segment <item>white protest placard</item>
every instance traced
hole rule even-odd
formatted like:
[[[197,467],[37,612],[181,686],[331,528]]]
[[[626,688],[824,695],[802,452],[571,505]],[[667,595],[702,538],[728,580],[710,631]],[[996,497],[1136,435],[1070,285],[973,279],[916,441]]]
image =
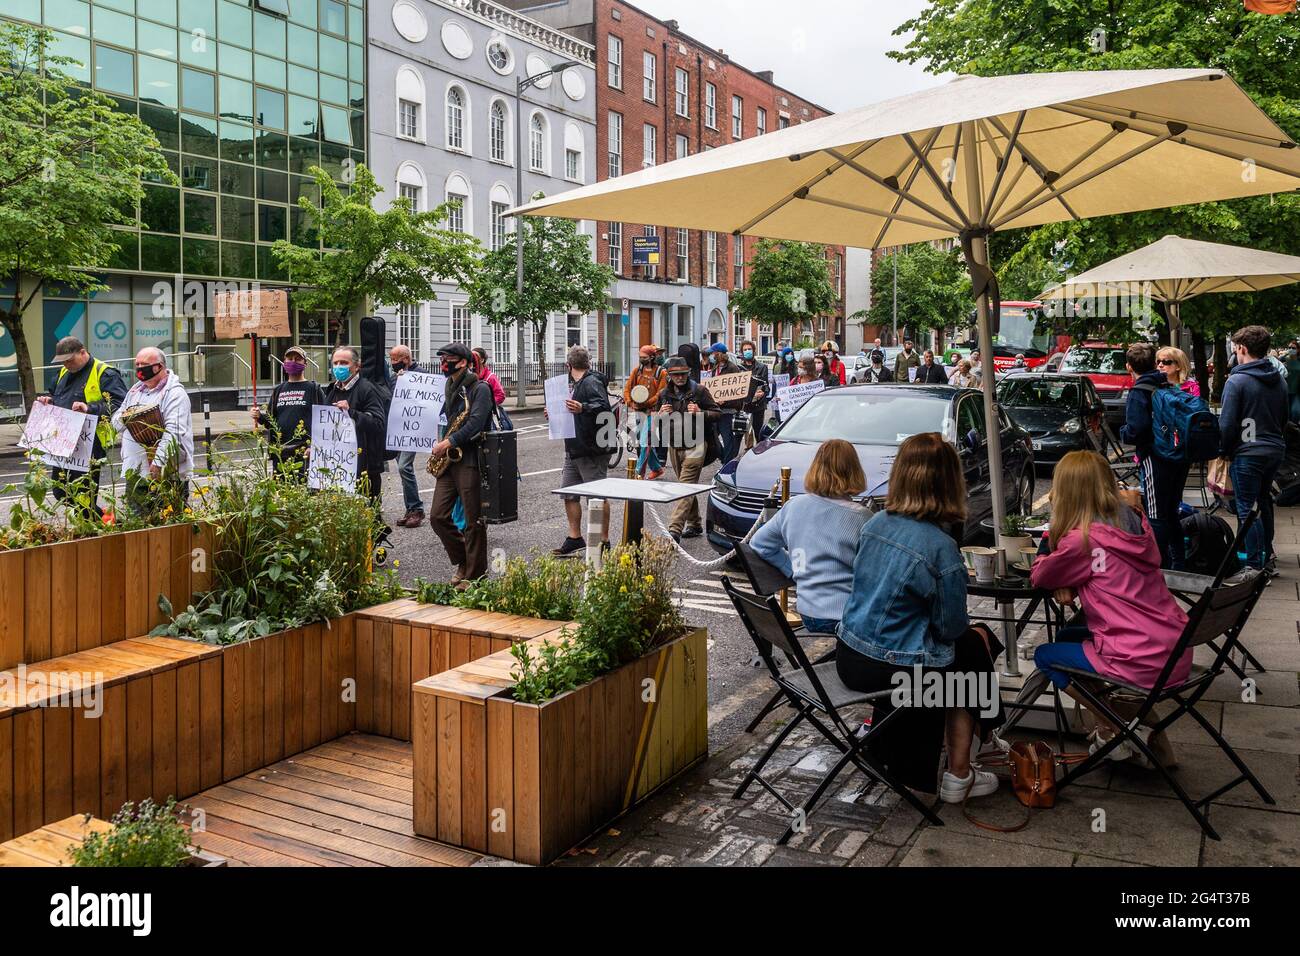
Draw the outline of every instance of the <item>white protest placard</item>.
[[[823,381],[818,380],[804,384],[798,384],[786,387],[777,392],[783,420],[789,419],[802,405],[815,395],[824,390],[826,386]]]
[[[97,421],[94,416],[82,413],[71,413],[83,419],[82,430],[71,454],[63,456],[46,453],[39,448],[32,449],[45,465],[75,472],[89,472],[95,442]],[[22,440],[18,443],[22,446]]]
[[[552,440],[576,438],[575,415],[567,409],[566,403],[570,396],[570,377],[567,373],[546,380],[544,385],[545,393],[545,403],[549,426],[549,436]]]
[[[771,394],[777,415],[781,414],[780,407],[779,394],[781,390],[789,386],[790,380],[790,375],[786,373],[772,375]]]
[[[18,444],[21,448],[38,450],[49,456],[68,457],[72,455],[84,430],[85,422],[91,416],[58,406],[37,402],[32,408]]]
[[[334,489],[353,492],[356,486],[359,452],[355,425],[348,413],[332,406],[313,406],[311,412],[311,442],[308,466],[308,487],[315,490]]]
[[[445,399],[446,376],[435,373],[419,373],[408,371],[399,376],[394,387],[387,425],[386,450],[392,451],[428,453],[439,439],[439,427]]]
[[[713,376],[709,381],[707,388],[714,400],[719,403],[748,398],[752,372],[740,372]]]

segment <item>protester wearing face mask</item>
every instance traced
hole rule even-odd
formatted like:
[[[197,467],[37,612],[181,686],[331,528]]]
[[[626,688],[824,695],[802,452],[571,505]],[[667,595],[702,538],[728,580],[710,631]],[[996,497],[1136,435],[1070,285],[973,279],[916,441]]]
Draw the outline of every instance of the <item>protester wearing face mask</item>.
[[[446,434],[433,446],[432,455],[436,458],[459,452],[459,461],[453,459],[437,481],[431,505],[430,523],[456,570],[450,582],[462,590],[488,573],[487,531],[481,519],[481,477],[480,446],[483,434],[490,426],[494,399],[488,385],[480,381],[471,368],[472,357],[468,348],[458,343],[452,343],[439,350],[442,374],[447,377],[444,408]],[[452,512],[458,496],[464,510],[466,525],[462,533],[453,519]]]
[[[914,341],[905,339],[903,350],[897,356],[895,360],[894,375],[895,381],[901,383],[907,383],[913,380],[910,370],[914,368],[919,370],[921,363],[921,357],[915,350]]]
[[[307,366],[305,351],[293,345],[284,352],[282,359],[286,379],[273,389],[270,400],[265,409],[255,403],[249,411],[255,427],[266,428],[270,458],[277,474],[283,474],[301,482],[306,478],[306,458],[309,448],[311,433],[311,406],[326,405],[324,390],[315,382],[304,379]]]
[[[381,502],[381,482],[386,454],[386,401],[380,387],[360,375],[360,361],[357,349],[345,346],[335,350],[331,360],[331,382],[325,392],[325,403],[348,413],[355,424],[360,452],[358,463],[358,485],[365,478],[368,484],[368,494],[378,507]]]
[[[893,383],[894,379],[892,372],[884,364],[884,354],[882,350],[876,349],[871,354],[871,363],[864,372],[862,380],[865,384]]]
[[[638,439],[640,447],[636,468],[637,473],[648,480],[657,480],[664,472],[662,460],[651,441],[651,414],[657,406],[659,395],[667,383],[666,373],[657,363],[657,356],[661,350],[653,343],[640,348],[638,368],[628,377],[623,390],[624,403],[628,410],[636,414],[638,423]],[[637,402],[632,393],[639,387],[646,389],[646,399]]]
[[[396,523],[397,527],[414,528],[422,526],[425,519],[425,512],[420,495],[414,467],[416,456],[415,451],[404,451],[399,454],[397,461],[397,469],[401,482],[406,513]],[[395,379],[399,379],[408,372],[425,373],[429,370],[414,361],[410,347],[399,343],[389,351],[389,364]]]
[[[749,393],[742,410],[750,415],[750,427],[745,436],[747,446],[752,444],[753,435],[761,435],[765,424],[771,386],[768,367],[758,360],[756,346],[752,341],[744,341],[741,346],[741,369],[751,373]]]
[[[837,387],[841,384],[838,378],[830,368],[825,358],[821,353],[813,356],[813,362],[816,379],[822,381],[827,389]]]
[[[739,436],[735,435],[733,426],[736,413],[743,410],[745,399],[736,399],[718,404],[722,411],[718,424],[722,452],[721,461],[725,463],[735,458],[739,447]],[[726,345],[722,343],[715,343],[708,352],[709,370],[713,377],[740,373],[744,370],[730,358]]]
[[[165,354],[157,348],[147,347],[139,351],[135,358],[135,383],[127,392],[122,404],[112,417],[113,427],[122,435],[122,466],[125,474],[127,497],[134,511],[149,510],[150,501],[174,495],[182,500],[188,497],[188,480],[193,470],[194,444],[190,399],[179,377],[167,368]],[[162,418],[163,432],[152,452],[134,439],[124,422],[124,414],[144,406],[156,406]],[[161,482],[168,486],[162,496],[150,484]]]
[[[823,345],[821,350],[828,369],[836,378],[839,385],[847,385],[847,370],[844,363],[840,358],[838,343],[828,339]]]

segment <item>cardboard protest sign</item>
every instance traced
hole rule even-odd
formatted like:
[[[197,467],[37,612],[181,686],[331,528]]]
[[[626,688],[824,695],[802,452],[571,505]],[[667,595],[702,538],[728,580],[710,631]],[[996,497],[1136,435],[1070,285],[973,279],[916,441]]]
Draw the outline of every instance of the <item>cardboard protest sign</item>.
[[[545,402],[549,427],[549,437],[553,440],[572,438],[576,437],[576,424],[574,414],[568,410],[565,404],[571,395],[570,377],[567,373],[545,380]]]
[[[714,400],[720,403],[741,399],[746,399],[748,396],[752,372],[741,372],[722,375],[716,375],[709,379],[707,388]]]
[[[789,386],[790,382],[790,375],[786,373],[772,374],[770,394],[777,414],[781,414],[780,407],[779,394],[781,390]]]
[[[66,415],[80,419],[79,432],[68,455],[54,454],[44,450],[39,444],[27,443],[27,431],[19,442],[19,446],[29,448],[39,455],[42,462],[48,466],[76,472],[89,472],[95,443],[97,419],[89,414],[73,412],[63,409],[57,409]],[[37,405],[36,408],[53,408],[54,406]]]
[[[31,410],[17,446],[24,448],[38,450],[47,455],[66,457],[72,455],[83,432],[85,423],[90,416],[85,413],[69,410],[53,404],[35,403]]]
[[[783,420],[790,418],[796,411],[812,397],[825,389],[825,383],[820,380],[786,387],[777,392]]]
[[[308,466],[308,487],[316,490],[331,489],[355,491],[358,470],[359,448],[355,426],[348,413],[332,406],[313,406],[311,414],[311,442]]]
[[[392,451],[428,453],[439,439],[439,429],[445,398],[446,377],[440,374],[408,372],[399,376],[394,387],[387,425],[386,449]]]
[[[260,337],[287,337],[291,335],[289,320],[287,290],[253,289],[251,290],[218,292],[213,295],[214,316],[216,337],[220,339],[238,339],[253,335]]]

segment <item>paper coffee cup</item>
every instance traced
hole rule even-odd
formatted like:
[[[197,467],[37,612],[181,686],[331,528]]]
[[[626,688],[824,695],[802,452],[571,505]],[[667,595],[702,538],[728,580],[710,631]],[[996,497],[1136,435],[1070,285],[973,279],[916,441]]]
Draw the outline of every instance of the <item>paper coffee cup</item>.
[[[994,583],[997,571],[997,558],[1000,552],[991,548],[976,548],[973,555],[973,565],[977,583],[985,584]]]
[[[1032,568],[1038,555],[1038,548],[1026,548],[1019,551],[1020,559],[1021,566]]]
[[[909,383],[914,383],[916,379],[918,370],[916,367],[911,367],[908,369]]]
[[[967,546],[959,549],[964,561],[968,569],[973,571],[975,569],[974,558],[975,554],[986,549],[976,546]]]

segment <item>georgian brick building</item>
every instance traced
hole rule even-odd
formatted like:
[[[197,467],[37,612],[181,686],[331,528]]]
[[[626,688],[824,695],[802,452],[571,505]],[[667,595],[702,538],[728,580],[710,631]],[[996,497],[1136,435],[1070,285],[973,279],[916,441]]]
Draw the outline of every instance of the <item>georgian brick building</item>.
[[[827,115],[829,111],[775,84],[771,72],[754,72],[681,30],[677,21],[662,21],[621,0],[506,0],[507,5],[593,44],[596,50],[597,180],[603,180]],[[602,357],[624,373],[641,345],[654,341],[674,352],[681,343],[725,342],[734,349],[746,337],[759,344],[760,353],[772,351],[778,343],[772,329],[736,320],[729,309],[729,292],[744,285],[756,239],[648,224],[600,222],[597,227],[597,255],[619,275],[600,325]],[[828,265],[833,282],[838,281],[839,301],[832,314],[810,318],[799,331],[781,330],[784,340],[845,338],[845,249],[828,248]],[[661,253],[658,264],[633,265],[633,237],[658,236]]]

